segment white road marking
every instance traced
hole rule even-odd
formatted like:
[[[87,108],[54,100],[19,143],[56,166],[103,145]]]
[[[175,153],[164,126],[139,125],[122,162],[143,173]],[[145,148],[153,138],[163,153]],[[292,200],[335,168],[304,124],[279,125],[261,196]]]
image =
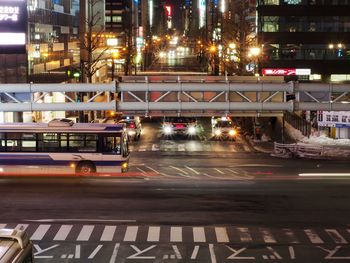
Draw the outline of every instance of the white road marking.
[[[194,173],[198,175],[201,173],[192,168],[188,166],[185,166],[185,168],[186,168]]]
[[[185,145],[183,144],[179,144],[178,147],[178,151],[185,151]]]
[[[129,220],[125,219],[121,220],[115,220],[91,219],[85,219],[69,218],[66,218],[62,219],[48,219],[30,220],[25,220],[23,221],[32,222],[48,223],[59,222],[103,222],[101,223],[106,222],[110,223],[113,222],[117,223],[124,222],[136,222],[136,220]],[[28,226],[27,224],[26,226]]]
[[[5,228],[7,224],[0,224],[0,229],[1,229]]]
[[[81,230],[78,236],[77,241],[88,241],[90,237],[95,226],[93,225],[84,225]]]
[[[146,147],[148,146],[142,145],[139,147],[139,151],[146,151]]]
[[[238,172],[232,169],[226,168],[227,170],[235,174],[240,174]]]
[[[345,244],[349,243],[347,241],[337,230],[333,229],[325,229],[325,230],[328,234],[334,241],[337,244]]]
[[[176,259],[182,259],[181,253],[180,252],[177,246],[175,245],[172,246],[172,247],[175,254]]]
[[[98,253],[103,246],[104,245],[98,245],[93,252],[89,255],[88,259],[93,259],[97,253]]]
[[[120,247],[120,243],[116,243],[116,244],[115,246],[110,260],[109,263],[115,263],[116,261],[118,252]]]
[[[56,234],[53,240],[58,241],[62,241],[66,240],[67,237],[71,230],[73,226],[74,225],[62,225],[59,230]]]
[[[228,243],[229,241],[229,240],[226,227],[215,227],[215,231],[217,240],[217,242],[222,243]]]
[[[143,174],[147,174],[147,172],[142,169],[138,167],[135,168],[138,170]]]
[[[216,168],[213,169],[215,170],[219,173],[222,174],[226,174],[220,170]]]
[[[283,231],[288,238],[289,240],[289,242],[294,243],[299,243],[299,242],[294,233],[291,229],[283,229]]]
[[[271,230],[265,229],[260,229],[261,234],[262,232],[263,238],[265,243],[275,243],[277,242],[270,231]]]
[[[115,226],[106,226],[105,225],[104,230],[101,236],[100,241],[112,241],[117,227]]]
[[[193,227],[193,234],[194,242],[206,242],[204,227]]]
[[[187,175],[189,174],[185,171],[179,168],[174,166],[169,166],[172,168],[176,170],[181,172],[182,173],[186,175]]]
[[[26,224],[18,224],[15,228],[16,230],[20,230],[25,231],[28,227],[30,225]]]
[[[147,168],[153,171],[158,174],[160,174],[160,172],[159,172],[153,168],[149,166],[146,166]]]
[[[304,231],[305,233],[308,237],[310,239],[311,243],[318,244],[322,244],[325,242],[311,229],[305,229]]]
[[[158,242],[160,237],[160,227],[158,226],[151,226],[153,227],[149,227],[148,232],[147,241],[150,242]]]
[[[330,176],[343,177],[350,177],[350,173],[300,173],[299,176],[302,177],[326,177]]]
[[[211,263],[217,263],[216,257],[213,244],[209,244],[209,248],[211,259]]]
[[[182,227],[171,227],[170,236],[170,242],[182,242]]]
[[[51,226],[52,225],[39,225],[39,226],[36,230],[31,237],[31,240],[42,240],[42,239],[47,232]]]
[[[193,250],[191,257],[191,259],[196,259],[199,251],[199,247],[200,246],[196,245]]]
[[[135,241],[136,241],[137,234],[138,230],[138,226],[128,226],[125,233],[124,240],[125,241],[130,241],[128,242]]]
[[[152,151],[159,151],[160,147],[158,146],[160,145],[154,144],[152,146]]]

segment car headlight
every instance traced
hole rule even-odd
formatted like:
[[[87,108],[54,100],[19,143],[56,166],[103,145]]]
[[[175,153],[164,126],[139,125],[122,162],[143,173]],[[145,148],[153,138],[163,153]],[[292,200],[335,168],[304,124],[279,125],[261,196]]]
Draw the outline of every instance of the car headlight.
[[[229,135],[232,136],[233,136],[237,135],[237,131],[233,129],[229,131]]]
[[[192,127],[189,127],[188,132],[190,135],[195,135],[196,133],[196,128],[194,126],[190,126]]]
[[[132,136],[133,134],[134,136],[136,132],[132,130],[130,130],[129,132],[128,130],[128,135]]]
[[[164,126],[163,129],[164,133],[168,135],[172,133],[172,128],[169,126]]]
[[[216,136],[220,136],[221,134],[221,130],[217,129],[218,130],[214,130],[216,131],[214,132]]]

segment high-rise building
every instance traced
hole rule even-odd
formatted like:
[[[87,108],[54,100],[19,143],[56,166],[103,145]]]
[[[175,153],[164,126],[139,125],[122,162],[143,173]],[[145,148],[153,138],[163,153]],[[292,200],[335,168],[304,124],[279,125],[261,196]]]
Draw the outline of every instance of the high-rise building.
[[[78,36],[79,20],[79,0],[41,0],[35,1],[19,0],[15,1],[7,0],[0,0],[0,14],[5,18],[0,20],[0,83],[32,82],[62,81],[67,78],[65,72],[66,68],[75,67],[79,68],[80,57]]]
[[[258,40],[260,45],[263,46],[263,53],[259,60],[261,68],[280,69],[290,68],[295,69],[306,69],[311,70],[311,78],[316,78],[329,79],[329,77],[350,80],[350,18],[349,14],[350,6],[350,0],[335,1],[325,0],[258,0]]]

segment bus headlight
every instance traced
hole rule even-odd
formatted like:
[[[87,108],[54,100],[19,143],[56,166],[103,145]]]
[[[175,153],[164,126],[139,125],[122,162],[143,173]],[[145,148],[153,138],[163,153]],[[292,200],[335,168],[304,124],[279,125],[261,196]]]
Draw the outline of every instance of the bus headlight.
[[[216,131],[214,132],[216,136],[220,136],[221,134],[221,130],[217,129],[218,130],[214,130]]]
[[[163,130],[166,135],[168,135],[172,133],[172,128],[169,126],[165,126],[164,125]]]
[[[121,170],[123,173],[127,172],[128,170],[128,164],[129,163],[126,162],[122,163]]]
[[[232,136],[233,136],[237,135],[237,131],[233,129],[229,131],[229,135]]]
[[[190,126],[192,127],[189,127],[188,132],[190,135],[195,135],[196,133],[196,128],[194,126]]]

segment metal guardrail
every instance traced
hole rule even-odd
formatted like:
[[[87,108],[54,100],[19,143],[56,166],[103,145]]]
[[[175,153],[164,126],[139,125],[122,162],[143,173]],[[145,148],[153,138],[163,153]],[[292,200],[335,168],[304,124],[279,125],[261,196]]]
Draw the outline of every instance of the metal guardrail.
[[[284,114],[285,121],[289,123],[291,125],[296,129],[300,131],[303,135],[308,137],[309,136],[311,135],[311,124],[306,120],[296,114],[291,112],[285,111]]]
[[[315,159],[338,158],[350,158],[350,147],[328,146],[316,145],[302,144],[298,143],[294,144],[283,144],[274,142],[274,151],[273,156],[285,158],[306,158]]]

